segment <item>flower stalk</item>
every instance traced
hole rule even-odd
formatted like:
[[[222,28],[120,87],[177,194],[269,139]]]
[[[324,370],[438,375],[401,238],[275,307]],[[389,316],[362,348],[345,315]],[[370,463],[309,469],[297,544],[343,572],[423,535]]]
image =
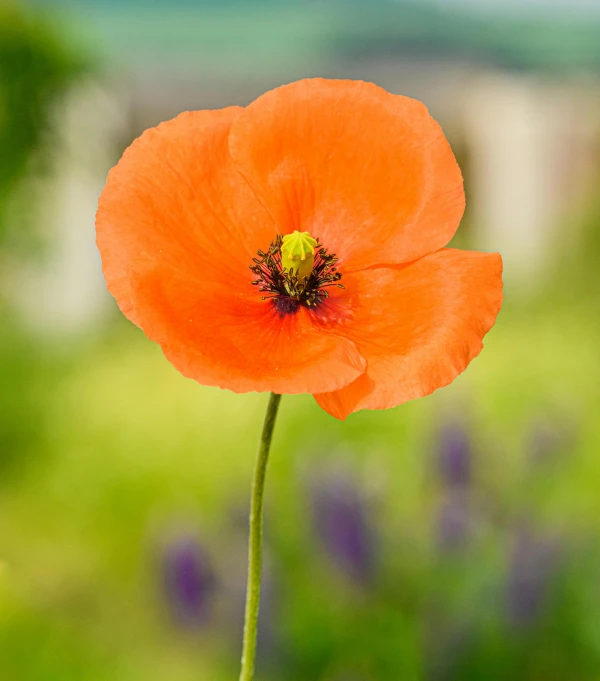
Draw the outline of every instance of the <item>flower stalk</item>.
[[[248,573],[241,671],[239,681],[252,681],[254,677],[254,671],[261,586],[262,564],[263,506],[266,473],[273,432],[281,398],[280,394],[271,393],[264,421],[259,449],[255,465],[251,498]]]

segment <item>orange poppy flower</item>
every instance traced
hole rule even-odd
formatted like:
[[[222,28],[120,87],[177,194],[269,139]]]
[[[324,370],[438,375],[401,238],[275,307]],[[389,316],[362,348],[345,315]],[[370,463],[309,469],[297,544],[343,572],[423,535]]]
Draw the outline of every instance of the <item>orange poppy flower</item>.
[[[427,394],[450,383],[482,349],[482,338],[492,326],[502,303],[501,256],[444,248],[455,232],[465,209],[462,175],[439,125],[431,118],[423,104],[364,82],[308,79],[269,91],[245,108],[187,112],[144,133],[126,151],[108,177],[97,211],[97,238],[107,285],[125,315],[161,346],[166,357],[181,373],[199,382],[239,392],[312,393],[321,407],[339,419],[361,409],[385,409]]]

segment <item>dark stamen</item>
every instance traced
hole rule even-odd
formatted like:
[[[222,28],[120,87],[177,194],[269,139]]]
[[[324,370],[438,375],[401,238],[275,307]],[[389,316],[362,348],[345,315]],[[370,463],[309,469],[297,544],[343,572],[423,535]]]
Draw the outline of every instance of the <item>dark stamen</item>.
[[[326,289],[331,286],[344,287],[338,283],[342,276],[335,266],[337,259],[335,255],[327,253],[325,247],[320,247],[317,240],[313,270],[308,277],[298,278],[298,271],[283,271],[281,261],[281,248],[283,241],[282,235],[278,235],[271,244],[267,252],[259,251],[250,268],[257,277],[252,283],[261,292],[267,294],[262,296],[263,300],[272,299],[276,309],[282,316],[296,313],[301,306],[313,308],[329,297],[329,293]]]

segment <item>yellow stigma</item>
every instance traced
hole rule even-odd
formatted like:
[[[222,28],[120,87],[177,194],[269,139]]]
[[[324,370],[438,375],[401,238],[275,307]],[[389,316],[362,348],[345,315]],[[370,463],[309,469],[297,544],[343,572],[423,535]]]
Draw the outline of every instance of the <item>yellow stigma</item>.
[[[314,266],[315,248],[318,242],[307,232],[294,231],[294,233],[283,236],[283,243],[281,247],[281,259],[283,271],[291,272],[293,269],[293,274],[297,276],[300,281],[310,276]]]

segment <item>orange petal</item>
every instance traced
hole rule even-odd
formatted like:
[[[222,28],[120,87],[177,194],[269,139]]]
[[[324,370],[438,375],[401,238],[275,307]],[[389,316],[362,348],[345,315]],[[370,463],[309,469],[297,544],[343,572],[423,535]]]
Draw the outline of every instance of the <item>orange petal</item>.
[[[322,333],[307,310],[281,319],[271,304],[251,284],[250,264],[258,249],[266,249],[276,233],[272,220],[232,164],[227,143],[230,124],[240,113],[239,107],[218,111],[188,112],[143,134],[127,151],[109,176],[97,213],[97,237],[107,284],[125,314],[142,328],[149,338],[159,343],[167,357],[180,372],[203,383],[239,391],[273,391],[283,393],[321,392],[341,388],[362,373],[367,365],[351,340]]]
[[[351,382],[365,370],[366,363],[351,340],[323,332],[317,320],[304,308],[296,314],[281,317],[269,301],[262,301],[250,284],[238,290],[221,282],[190,278],[187,273],[157,265],[149,260],[145,263],[138,261],[135,283],[132,287],[133,301],[144,331],[149,338],[160,344],[167,359],[183,374],[204,384],[227,388],[236,392],[269,391],[288,394],[317,392],[337,389]]]
[[[343,279],[347,287],[353,290],[357,301],[352,317],[346,324],[344,333],[355,342],[368,364],[367,372],[342,390],[315,395],[318,404],[332,415],[341,419],[360,409],[386,409],[429,394],[453,381],[481,351],[483,337],[493,325],[502,303],[502,262],[499,255],[448,249],[444,249],[406,266],[397,268],[378,268],[349,275]]]
[[[462,177],[456,161],[439,125],[430,117],[425,106],[416,100],[391,94],[373,84],[359,81],[308,79],[269,91],[249,105],[232,125],[229,142],[234,161],[274,219],[280,232],[308,231],[339,257],[345,271],[379,265],[411,262],[446,245],[456,231],[464,210],[464,195]]]
[[[190,275],[234,281],[249,277],[248,267],[257,250],[268,246],[276,231],[272,221],[234,167],[228,151],[227,138],[231,123],[243,109],[232,107],[223,110],[187,112],[146,132],[127,149],[119,162],[110,172],[100,199],[96,221],[97,239],[108,288],[126,316],[139,325],[138,312],[134,309],[130,289],[136,258],[149,254],[156,262],[186,270]]]

